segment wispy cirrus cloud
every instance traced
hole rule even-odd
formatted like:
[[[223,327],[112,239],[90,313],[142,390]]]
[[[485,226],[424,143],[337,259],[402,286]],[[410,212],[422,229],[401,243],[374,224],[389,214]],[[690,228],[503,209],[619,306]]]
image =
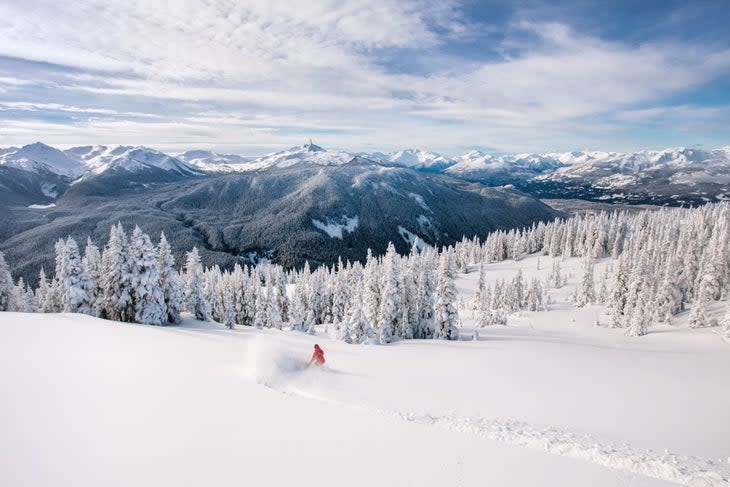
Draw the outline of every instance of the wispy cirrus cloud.
[[[647,125],[635,115],[642,109],[670,115],[672,106],[700,110],[707,99],[685,100],[708,85],[730,83],[730,42],[695,43],[686,35],[674,39],[669,32],[641,39],[606,36],[570,23],[570,18],[539,17],[540,9],[506,9],[498,24],[476,14],[459,1],[411,0],[350,1],[314,0],[300,9],[283,0],[238,2],[210,0],[175,2],[83,0],[66,4],[41,0],[23,2],[0,4],[0,78],[0,143],[17,144],[39,139],[54,143],[141,143],[161,148],[200,146],[261,151],[299,142],[313,133],[322,144],[362,150],[420,146],[453,153],[475,146],[490,146],[505,150],[548,150],[590,146],[617,149],[660,143],[659,130],[670,143],[680,134],[685,143],[722,143],[724,133],[704,130],[701,124],[685,124],[685,131],[676,131],[677,117],[653,116],[652,137],[641,138],[637,130]],[[712,120],[728,121],[727,113],[719,109]],[[657,13],[676,18],[677,10]],[[498,11],[491,2],[483,11]]]

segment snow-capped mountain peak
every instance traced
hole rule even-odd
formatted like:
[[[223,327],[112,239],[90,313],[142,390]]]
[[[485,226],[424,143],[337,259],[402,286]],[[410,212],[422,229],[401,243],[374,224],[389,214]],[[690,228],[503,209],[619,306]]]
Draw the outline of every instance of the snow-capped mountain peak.
[[[221,173],[243,171],[252,169],[250,164],[255,158],[231,154],[224,154],[206,150],[191,150],[175,155],[175,157],[182,161],[203,171]]]
[[[387,154],[376,154],[382,159],[384,157],[386,162],[412,168],[429,171],[439,171],[454,165],[456,161],[436,153],[419,149],[407,149]]]
[[[307,143],[302,146],[306,151],[311,152],[323,152],[327,151],[323,148],[313,143],[311,139],[310,139],[308,143]]]
[[[326,166],[341,165],[345,164],[353,160],[356,156],[355,154],[342,151],[328,150],[314,144],[310,142],[301,146],[296,146],[284,151],[272,153],[255,160],[251,164],[251,168],[260,169],[273,167],[284,168],[303,163]]]
[[[69,156],[62,151],[47,145],[40,142],[36,142],[19,148],[9,148],[0,153],[0,165],[4,165],[32,172],[45,171],[74,178],[84,173],[85,169],[84,165],[77,159]]]
[[[164,179],[215,173],[227,173],[286,168],[299,165],[340,166],[350,163],[385,166],[399,166],[423,172],[435,172],[492,186],[512,185],[524,191],[544,197],[561,198],[565,197],[624,201],[630,194],[634,201],[650,201],[656,203],[685,203],[730,198],[730,147],[711,149],[680,147],[657,150],[642,150],[626,153],[588,150],[563,152],[496,154],[472,150],[458,157],[452,158],[422,149],[406,149],[389,153],[376,152],[358,153],[321,147],[310,140],[306,143],[256,158],[203,150],[191,150],[174,156],[144,146],[82,146],[62,151],[39,142],[20,147],[0,148],[0,167],[19,169],[47,178],[60,177],[64,180],[74,180],[81,176],[91,177],[111,170],[129,173],[141,173],[149,170],[166,172]]]
[[[122,170],[130,172],[136,172],[148,169],[155,168],[180,174],[194,174],[200,171],[182,161],[157,150],[141,146],[118,146],[114,147],[100,146],[87,146],[70,149],[65,153],[74,155],[87,167],[91,174],[100,174],[110,170]]]

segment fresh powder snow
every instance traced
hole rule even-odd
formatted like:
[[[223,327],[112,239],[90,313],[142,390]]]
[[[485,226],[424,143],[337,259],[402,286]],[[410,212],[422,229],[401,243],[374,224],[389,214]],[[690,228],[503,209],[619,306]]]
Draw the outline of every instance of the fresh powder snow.
[[[186,314],[180,327],[157,327],[118,323],[78,314],[0,313],[0,350],[4,358],[0,380],[6,399],[2,403],[4,445],[0,481],[3,485],[238,485],[243,481],[269,485],[335,485],[347,478],[348,485],[568,485],[723,486],[730,477],[730,398],[721,390],[730,369],[730,345],[717,338],[715,329],[689,330],[685,316],[637,340],[602,324],[601,306],[575,307],[571,300],[581,278],[582,258],[561,259],[564,284],[550,293],[550,311],[521,311],[508,317],[507,325],[482,328],[474,341],[471,301],[478,287],[478,266],[472,265],[456,279],[461,325],[461,341],[409,340],[385,346],[351,345],[336,340],[320,326],[314,335],[245,327],[230,330],[217,323],[196,321]],[[553,267],[551,257],[533,256],[483,266],[490,284],[522,272],[526,278],[547,278]],[[320,369],[303,369],[315,342],[324,347],[328,364]],[[373,459],[376,451],[378,468],[352,468],[353,458]],[[596,275],[611,259],[596,262]]]

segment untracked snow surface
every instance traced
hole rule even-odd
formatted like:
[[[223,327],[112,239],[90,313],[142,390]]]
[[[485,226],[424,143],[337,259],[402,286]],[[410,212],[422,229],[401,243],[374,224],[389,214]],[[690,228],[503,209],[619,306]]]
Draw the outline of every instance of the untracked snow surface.
[[[462,308],[462,342],[415,340],[384,346],[353,346],[318,335],[238,327],[231,331],[217,324],[186,320],[180,327],[156,327],[110,322],[81,315],[0,313],[2,449],[0,456],[0,485],[15,486],[238,486],[242,485],[353,486],[659,486],[663,485],[730,486],[730,347],[711,330],[688,330],[683,324],[654,328],[643,338],[627,338],[622,332],[593,326],[599,307],[577,310],[563,301],[577,275],[554,294],[553,311],[510,316],[509,325],[480,329],[478,341],[470,341],[470,313]],[[510,277],[521,265],[527,277],[538,272],[535,258],[488,266],[490,278]],[[327,365],[320,369],[303,369],[316,342],[326,350]],[[456,282],[466,303],[479,274],[473,271]],[[550,260],[543,257],[542,270],[550,267]],[[567,262],[562,269],[570,276],[572,266]]]

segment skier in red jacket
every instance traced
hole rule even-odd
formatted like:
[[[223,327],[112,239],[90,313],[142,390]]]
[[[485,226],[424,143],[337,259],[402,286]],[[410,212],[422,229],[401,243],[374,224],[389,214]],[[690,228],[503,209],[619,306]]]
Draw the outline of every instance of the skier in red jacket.
[[[324,353],[323,349],[317,344],[315,344],[313,353],[308,366],[310,366],[313,364],[320,366],[325,364],[325,360]]]

